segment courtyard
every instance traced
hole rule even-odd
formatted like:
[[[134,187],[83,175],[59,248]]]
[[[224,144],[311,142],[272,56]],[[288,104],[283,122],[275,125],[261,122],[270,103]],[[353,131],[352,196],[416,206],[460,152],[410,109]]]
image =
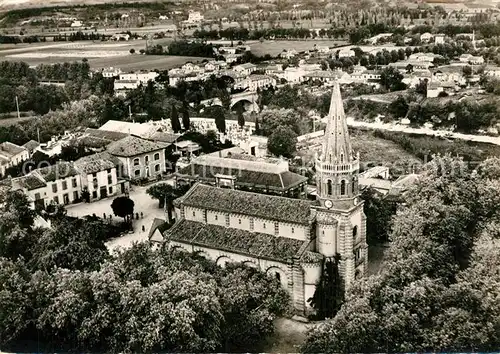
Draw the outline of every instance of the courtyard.
[[[134,200],[134,209],[133,232],[111,240],[106,243],[109,250],[112,251],[118,248],[128,248],[135,242],[147,241],[149,230],[155,218],[165,219],[164,209],[158,207],[158,201],[150,197],[146,192],[150,185],[146,186],[133,186],[129,194],[130,199]],[[83,217],[87,215],[95,215],[102,218],[106,214],[107,219],[111,214],[113,221],[120,221],[123,219],[112,214],[111,203],[115,197],[109,197],[90,203],[82,203],[66,206],[68,216],[79,217]],[[171,179],[160,183],[174,183]],[[139,215],[139,219],[135,218],[137,212]],[[142,212],[143,217],[140,216]]]

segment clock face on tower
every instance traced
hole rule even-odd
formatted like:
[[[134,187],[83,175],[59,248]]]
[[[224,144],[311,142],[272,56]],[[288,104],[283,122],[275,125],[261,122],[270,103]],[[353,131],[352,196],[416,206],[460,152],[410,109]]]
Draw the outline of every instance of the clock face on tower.
[[[326,200],[325,203],[324,203],[327,208],[331,208],[333,206],[333,202],[330,200]]]

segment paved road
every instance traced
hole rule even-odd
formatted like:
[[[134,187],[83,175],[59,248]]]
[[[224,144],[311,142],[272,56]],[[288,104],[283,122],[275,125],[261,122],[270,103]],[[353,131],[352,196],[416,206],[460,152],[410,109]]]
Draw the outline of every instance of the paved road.
[[[149,186],[144,187],[134,186],[130,193],[130,197],[134,202],[134,212],[143,213],[144,217],[133,222],[134,233],[125,235],[121,237],[112,240],[106,243],[109,250],[112,251],[118,248],[128,248],[135,242],[147,241],[148,234],[154,218],[165,219],[164,210],[158,207],[158,201],[153,199],[146,194],[146,190]],[[89,203],[81,203],[67,206],[67,211],[69,216],[81,217],[94,214],[99,217],[102,217],[104,212],[108,215],[112,214],[111,204],[114,198],[112,197]],[[174,183],[170,180],[161,182]],[[113,216],[114,221],[119,217]],[[141,230],[144,225],[145,231]]]

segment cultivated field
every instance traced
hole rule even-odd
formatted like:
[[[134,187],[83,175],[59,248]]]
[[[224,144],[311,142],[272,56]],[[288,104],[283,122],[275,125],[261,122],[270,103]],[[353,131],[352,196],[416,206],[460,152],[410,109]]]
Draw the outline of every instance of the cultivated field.
[[[162,70],[170,69],[183,64],[188,61],[197,62],[201,61],[205,58],[195,57],[165,56],[152,56],[139,54],[140,50],[145,48],[146,41],[142,40],[136,40],[127,42],[98,42],[86,41],[70,43],[66,42],[50,42],[42,44],[27,45],[23,44],[13,47],[12,45],[0,46],[0,60],[19,61],[24,61],[30,65],[49,64],[68,61],[76,61],[87,57],[92,69],[98,69],[112,66],[121,68],[124,71],[147,70],[151,70],[155,69]],[[161,39],[153,43],[165,45],[169,43],[169,39]],[[134,49],[136,53],[130,55],[130,49]]]
[[[267,40],[269,41],[258,42],[250,44],[251,51],[255,54],[261,56],[268,54],[275,56],[282,52],[285,49],[294,49],[299,52],[313,49],[314,45],[321,46],[327,46],[331,47],[345,44],[345,42],[336,40]]]

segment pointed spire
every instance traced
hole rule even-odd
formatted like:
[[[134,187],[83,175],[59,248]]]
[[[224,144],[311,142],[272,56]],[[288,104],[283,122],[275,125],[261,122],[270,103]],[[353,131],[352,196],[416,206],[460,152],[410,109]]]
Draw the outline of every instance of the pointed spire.
[[[327,123],[322,149],[321,161],[333,164],[351,163],[353,159],[352,152],[347,124],[339,85],[336,80],[333,87]]]

